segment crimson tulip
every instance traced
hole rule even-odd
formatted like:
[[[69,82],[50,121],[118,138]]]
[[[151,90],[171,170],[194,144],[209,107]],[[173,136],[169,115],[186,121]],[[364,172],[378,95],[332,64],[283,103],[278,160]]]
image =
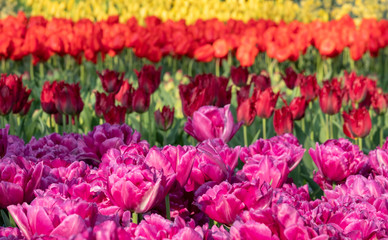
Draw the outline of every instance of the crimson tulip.
[[[103,116],[106,122],[113,125],[114,124],[121,124],[125,123],[126,108],[120,106],[116,106],[112,105],[114,106],[110,106],[103,112]]]
[[[274,128],[277,135],[281,135],[285,133],[292,133],[293,131],[293,123],[292,112],[289,106],[285,106],[280,109],[275,110],[273,121]]]
[[[133,100],[134,88],[133,90],[132,84],[129,84],[128,81],[124,81],[119,91],[115,96],[115,99],[121,103],[121,106],[125,107],[127,111],[127,113],[129,113],[133,112],[132,104]]]
[[[372,125],[371,118],[369,114],[369,111],[365,108],[361,108],[357,109],[354,109],[348,112],[343,111],[343,117],[344,121],[343,130],[346,135],[350,138],[361,138],[366,137],[369,133],[371,129]]]
[[[256,116],[255,104],[252,98],[248,98],[240,104],[238,105],[237,110],[237,121],[242,121],[244,125],[249,126],[252,124]]]
[[[106,69],[101,72],[102,73],[98,72],[97,73],[102,83],[102,85],[105,91],[109,93],[117,93],[119,90],[123,82],[124,74],[125,73],[119,73],[115,71]]]
[[[174,106],[171,110],[169,107],[165,106],[164,106],[162,110],[163,111],[158,110],[154,112],[154,116],[156,124],[156,126],[160,129],[164,131],[167,131],[172,125],[174,118]]]
[[[367,94],[367,85],[366,78],[362,76],[357,76],[355,72],[353,72],[349,74],[345,72],[345,85],[347,89],[349,96],[349,97],[354,103],[358,103],[362,102],[365,98]]]
[[[379,91],[375,92],[371,99],[372,103],[372,106],[375,112],[380,115],[385,113],[388,107],[388,94],[383,93],[381,89]]]
[[[285,75],[282,75],[282,78],[285,82],[286,86],[290,89],[294,89],[294,87],[298,85],[298,75],[294,70],[292,67],[288,67],[285,71]]]
[[[139,84],[139,87],[143,88],[147,94],[151,94],[155,92],[158,88],[161,81],[161,68],[160,66],[157,70],[153,65],[146,65],[141,68],[140,72],[139,72],[135,70],[135,72],[137,76]]]
[[[301,74],[299,74],[300,82],[299,84],[300,86],[301,95],[305,97],[308,102],[315,99],[318,95],[319,91],[319,86],[315,75],[311,75],[305,76]]]
[[[324,82],[324,86],[320,89],[319,94],[319,102],[322,112],[331,115],[337,114],[340,110],[342,105],[343,96],[343,92],[338,85],[336,79],[333,79],[332,82],[326,81],[328,82]]]
[[[0,85],[0,114],[4,116],[9,114],[12,109],[12,108],[14,101],[11,90],[10,88],[1,82]]]
[[[51,83],[47,81],[46,81],[43,86],[43,88],[41,94],[40,100],[43,111],[49,114],[56,114],[58,111],[55,105],[55,98],[54,100],[55,90],[56,89],[58,83],[55,81]]]
[[[259,89],[263,91],[271,87],[271,80],[268,75],[269,74],[262,74],[258,75],[253,75],[251,79],[251,82],[254,83],[255,88]]]
[[[139,113],[143,113],[145,112],[149,109],[150,103],[150,94],[148,94],[143,88],[139,88],[134,92],[132,102],[132,108],[135,112]]]
[[[293,120],[299,120],[303,118],[305,114],[305,112],[307,105],[305,98],[305,97],[301,96],[303,97],[297,97],[292,100],[289,106],[289,107],[291,111]]]
[[[115,95],[111,93],[112,94],[107,95],[104,93],[100,93],[96,91],[95,94],[96,98],[95,107],[96,116],[100,118],[103,117],[106,112],[112,107],[114,107],[115,103]]]
[[[7,124],[5,128],[1,128],[0,131],[0,158],[2,158],[6,155],[7,151],[8,143],[8,137],[9,127],[11,127]]]
[[[237,67],[232,66],[231,69],[231,73],[230,73],[233,83],[237,86],[241,87],[246,85],[248,80],[249,73],[247,68],[241,66]]]
[[[73,116],[78,115],[82,112],[84,105],[80,95],[80,90],[79,83],[75,84],[68,84],[63,81],[59,82],[55,89],[55,105],[57,109],[60,113]]]
[[[255,103],[255,108],[257,116],[261,118],[266,118],[266,119],[270,118],[273,113],[274,110],[279,96],[279,92],[275,94],[272,90],[272,88],[267,88],[267,89],[263,91],[259,89],[255,89],[254,93],[253,94],[253,100]]]

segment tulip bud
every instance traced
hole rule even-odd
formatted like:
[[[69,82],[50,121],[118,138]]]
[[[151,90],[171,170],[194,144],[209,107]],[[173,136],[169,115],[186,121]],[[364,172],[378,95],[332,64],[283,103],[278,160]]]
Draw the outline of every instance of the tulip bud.
[[[306,102],[305,97],[296,97],[291,101],[290,106],[289,106],[292,113],[292,116],[293,120],[299,120],[303,118],[305,114],[305,111],[307,106]]]
[[[294,89],[295,86],[299,84],[297,82],[298,78],[298,74],[294,71],[292,67],[288,67],[285,71],[285,75],[282,75],[282,78],[285,82],[286,86],[290,89]]]
[[[365,99],[367,92],[367,85],[366,78],[362,76],[357,76],[355,72],[350,73],[352,74],[347,74],[345,71],[345,85],[347,89],[349,94],[349,98],[355,103],[359,103],[363,101]]]
[[[114,124],[121,124],[125,123],[126,108],[119,106],[113,106],[115,105],[108,107],[108,109],[103,112],[103,116],[106,122],[113,125]]]
[[[359,109],[354,109],[352,110],[348,113],[344,111],[343,114],[344,123],[343,128],[344,133],[350,138],[361,138],[366,137],[369,133],[371,129],[372,125],[371,118],[369,114],[369,111],[365,108],[361,108]]]
[[[50,84],[50,82],[46,81],[43,86],[43,88],[41,94],[40,100],[43,111],[49,114],[54,114],[58,112],[58,111],[55,105],[55,98],[54,100],[55,91],[57,84],[57,82],[55,81]]]
[[[25,103],[21,111],[19,112],[20,116],[24,116],[27,115],[28,111],[29,112],[31,105],[33,101],[33,99],[31,99],[31,100]]]
[[[9,114],[12,109],[13,101],[14,100],[10,88],[4,84],[1,84],[0,87],[0,114],[4,116]]]
[[[277,135],[281,135],[285,133],[292,133],[293,131],[293,122],[292,113],[290,107],[286,106],[285,106],[280,109],[275,110],[273,121],[274,128]]]
[[[105,93],[100,93],[96,91],[95,93],[96,97],[95,108],[96,116],[100,118],[103,117],[104,113],[106,113],[107,112],[109,108],[114,107],[115,103],[115,95],[113,94],[112,93],[107,96]]]
[[[132,107],[134,111],[138,113],[142,113],[146,112],[149,108],[150,104],[150,94],[147,94],[145,90],[141,88],[138,88],[134,93],[132,103]]]
[[[31,93],[31,92],[30,88],[28,91],[24,86],[19,92],[13,94],[15,94],[14,98],[15,97],[19,100],[15,101],[15,102],[13,106],[13,110],[12,110],[14,114],[20,113],[23,109],[27,103],[29,97]],[[29,107],[28,106],[27,113],[29,109]],[[31,105],[31,101],[30,104],[28,105]]]
[[[127,113],[129,113],[133,112],[132,105],[134,90],[132,86],[132,84],[130,84],[126,81],[124,81],[124,82],[118,93],[115,95],[115,99],[120,102],[122,106],[126,108]]]
[[[248,69],[240,66],[241,67],[236,67],[232,66],[231,69],[231,76],[233,83],[237,86],[241,87],[246,85],[247,83],[248,78],[249,74]]]
[[[386,112],[388,105],[388,94],[385,94],[381,91],[377,92],[375,92],[375,93],[372,97],[372,106],[374,110],[377,114],[383,114]]]
[[[305,97],[308,102],[315,99],[318,95],[319,91],[319,86],[317,82],[316,76],[314,75],[302,76],[304,75],[299,74],[300,80],[300,87],[301,95]]]
[[[229,47],[227,41],[224,39],[218,39],[213,43],[214,55],[217,58],[221,58],[225,57],[228,53],[229,51]]]
[[[261,118],[270,118],[273,113],[274,110],[278,99],[279,93],[275,94],[272,90],[272,88],[267,88],[266,90],[262,91],[258,89],[255,89],[255,91],[253,95],[253,100],[255,103],[255,108],[257,116]]]
[[[63,81],[60,81],[56,87],[55,92],[55,105],[57,109],[60,113],[73,116],[78,115],[82,112],[84,104],[81,98],[80,94],[80,90],[79,83],[75,84],[68,84]]]
[[[140,87],[144,89],[147,94],[151,94],[155,92],[158,88],[160,84],[161,80],[161,68],[160,66],[157,70],[153,65],[144,65],[139,73],[135,69],[135,72],[138,78],[139,86]]]
[[[253,82],[255,87],[256,88],[261,90],[262,91],[266,90],[266,89],[271,87],[271,80],[267,74],[262,74],[258,75],[253,75],[251,79],[251,82]]]
[[[255,105],[255,104],[251,98],[248,98],[240,104],[238,105],[237,112],[237,119],[239,122],[242,121],[244,125],[249,126],[252,124],[256,116]]]
[[[164,131],[167,131],[172,125],[174,118],[174,106],[171,110],[169,107],[165,106],[164,106],[162,110],[162,112],[160,112],[160,110],[155,111],[154,114],[155,121],[158,128]]]
[[[106,69],[107,70],[102,71],[101,73],[97,72],[102,83],[102,85],[105,91],[109,93],[117,93],[119,90],[123,82],[124,74],[125,73],[120,73]]]
[[[327,82],[324,82],[324,86],[320,89],[319,94],[319,102],[322,112],[331,115],[337,114],[340,110],[342,105],[343,92],[335,82],[337,82],[334,78],[330,84],[327,80]]]

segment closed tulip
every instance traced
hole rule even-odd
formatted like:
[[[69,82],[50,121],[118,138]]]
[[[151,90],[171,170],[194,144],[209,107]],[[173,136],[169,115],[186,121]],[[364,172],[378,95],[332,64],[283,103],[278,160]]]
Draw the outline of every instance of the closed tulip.
[[[6,155],[7,151],[8,143],[8,135],[9,127],[11,127],[7,124],[5,128],[0,129],[0,158],[2,158]]]
[[[251,82],[254,83],[255,88],[260,89],[262,91],[266,90],[266,89],[271,87],[271,80],[268,75],[267,73],[263,73],[259,75],[253,75],[251,79]]]
[[[234,121],[233,116],[230,110],[230,105],[226,105],[226,106],[222,108],[218,108],[213,106],[207,106],[201,107],[198,111],[194,112],[193,117],[189,117],[184,127],[185,131],[199,141],[203,141],[208,139],[221,138],[225,142],[229,142],[241,126],[242,122],[235,124]]]
[[[380,115],[385,113],[388,107],[388,94],[382,92],[381,88],[380,90],[375,92],[371,99],[372,103],[372,106],[375,112]]]
[[[242,66],[236,67],[232,66],[231,69],[231,74],[230,72],[231,78],[232,80],[235,85],[241,87],[246,85],[248,80],[249,72],[247,68],[241,67]]]
[[[305,112],[307,105],[305,98],[305,97],[301,96],[303,97],[295,97],[291,102],[289,106],[289,107],[291,111],[293,120],[298,120],[302,119],[305,115]]]
[[[58,112],[58,111],[55,105],[55,100],[54,95],[55,97],[55,91],[57,84],[57,82],[55,81],[50,84],[50,82],[46,81],[43,86],[40,99],[42,110],[43,108],[43,111],[49,114],[54,114]]]
[[[121,124],[125,123],[126,109],[126,108],[119,106],[113,106],[115,105],[108,107],[108,109],[107,110],[103,112],[103,116],[106,122],[110,124]]]
[[[285,133],[292,133],[293,131],[293,118],[292,113],[290,107],[286,106],[285,106],[280,109],[275,110],[273,121],[274,128],[277,135],[281,135]]]
[[[95,94],[96,99],[95,104],[95,108],[96,116],[100,118],[104,116],[104,115],[109,109],[115,105],[115,95],[113,94],[106,95],[105,93],[100,93],[96,91]]]
[[[9,114],[11,112],[14,101],[11,89],[6,85],[2,83],[0,83],[0,114],[4,116]]]
[[[294,87],[298,85],[298,74],[294,71],[292,67],[288,67],[285,71],[285,75],[282,75],[282,78],[285,82],[286,86],[290,89],[294,89]]]
[[[343,111],[343,117],[344,121],[343,128],[344,133],[350,138],[361,138],[366,137],[369,133],[372,127],[371,116],[370,118],[369,111],[365,108],[358,108],[360,109],[355,109],[351,110],[348,112]]]
[[[63,81],[60,81],[56,87],[55,92],[55,105],[57,109],[60,113],[73,116],[78,115],[82,112],[84,105],[84,104],[80,95],[80,90],[79,83],[75,84],[68,84]]]
[[[299,86],[300,86],[301,95],[305,97],[308,102],[315,99],[318,96],[319,92],[319,86],[317,82],[316,76],[314,75],[302,76],[304,75],[299,74],[300,80]]]
[[[266,118],[266,119],[270,118],[273,113],[278,99],[279,93],[275,94],[272,90],[272,88],[268,88],[263,91],[259,89],[255,89],[254,93],[253,94],[253,100],[255,103],[255,107],[257,116],[261,118]]]
[[[115,95],[115,99],[121,103],[121,106],[125,107],[127,112],[128,113],[134,112],[133,111],[132,105],[133,99],[134,89],[132,86],[132,84],[129,84],[128,81],[124,81],[118,93]]]
[[[341,109],[343,97],[343,92],[340,88],[337,80],[333,79],[330,83],[329,81],[323,83],[325,84],[323,86],[319,91],[319,102],[322,112],[326,114],[333,115],[339,113],[340,109]]]
[[[154,112],[154,116],[156,124],[156,126],[160,129],[164,131],[167,131],[172,125],[174,118],[174,106],[171,110],[169,107],[165,106],[164,106],[162,110],[163,111],[158,110]]]
[[[194,57],[197,61],[204,62],[208,62],[212,61],[212,60],[214,56],[214,50],[212,46],[213,45],[207,44],[201,47],[197,48],[194,53]]]
[[[132,108],[134,111],[138,113],[142,113],[146,112],[149,108],[150,104],[150,94],[146,92],[143,88],[138,88],[138,89],[134,91],[132,102]]]
[[[121,74],[112,70],[109,70],[107,69],[101,72],[97,72],[98,75],[102,83],[103,88],[106,92],[111,93],[117,93],[119,90],[123,82],[124,75],[122,72]]]
[[[249,98],[245,100],[245,101],[238,105],[237,110],[237,121],[242,121],[244,125],[249,126],[252,124],[256,116],[255,104],[252,99],[253,98]]]
[[[153,65],[146,65],[142,67],[142,68],[139,72],[135,70],[135,72],[137,76],[139,84],[139,88],[140,87],[144,89],[146,93],[151,94],[155,92],[158,88],[160,84],[161,80],[161,68],[160,66],[157,70]]]

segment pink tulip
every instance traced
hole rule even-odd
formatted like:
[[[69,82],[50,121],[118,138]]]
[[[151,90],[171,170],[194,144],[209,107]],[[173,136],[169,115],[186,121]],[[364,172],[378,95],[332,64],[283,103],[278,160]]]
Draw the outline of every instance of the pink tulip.
[[[199,108],[195,113],[194,111],[193,117],[188,117],[188,120],[185,125],[184,129],[188,134],[192,136],[199,141],[203,141],[208,139],[221,138],[225,142],[229,142],[241,126],[242,122],[235,124],[232,113],[229,109],[231,105],[227,105],[223,108],[219,108],[212,106],[206,106]]]

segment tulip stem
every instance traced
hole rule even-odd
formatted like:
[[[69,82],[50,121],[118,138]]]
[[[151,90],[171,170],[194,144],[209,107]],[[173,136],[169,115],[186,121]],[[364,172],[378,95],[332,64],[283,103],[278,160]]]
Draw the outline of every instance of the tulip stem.
[[[358,140],[360,151],[362,151],[363,147],[362,138],[359,138]]]
[[[52,116],[53,115],[49,114],[49,122],[50,130],[53,131],[52,124]]]
[[[135,212],[133,212],[132,215],[132,222],[136,224],[138,224],[138,214]]]
[[[40,77],[43,81],[44,77],[44,66],[42,62],[39,64],[40,76]]]
[[[263,134],[263,139],[266,139],[267,138],[266,129],[266,118],[262,118],[262,122]]]
[[[66,126],[66,115],[64,114],[62,114],[62,118],[63,124],[62,134],[63,134],[67,131]]]
[[[169,194],[167,194],[165,198],[166,210],[166,218],[169,220],[171,220],[170,213],[170,203]]]
[[[330,114],[329,117],[328,116],[329,120],[330,135],[330,139],[333,139],[334,138],[333,134],[333,130],[332,117]]]
[[[140,134],[143,135],[142,130],[142,122],[144,121],[143,116],[143,114],[140,114],[139,129]]]
[[[74,132],[78,133],[79,131],[78,132],[79,128],[79,116],[75,116],[75,119],[76,131]]]
[[[243,125],[243,129],[244,141],[244,146],[248,146],[247,131],[247,126],[245,125]]]
[[[34,82],[34,69],[33,60],[31,57],[30,66],[30,77],[32,82]]]
[[[326,114],[326,122],[327,132],[326,137],[327,135],[327,139],[331,139],[330,132],[330,123],[329,116],[330,115]]]
[[[220,59],[218,58],[216,58],[215,63],[215,68],[216,76],[219,77],[220,75]]]

